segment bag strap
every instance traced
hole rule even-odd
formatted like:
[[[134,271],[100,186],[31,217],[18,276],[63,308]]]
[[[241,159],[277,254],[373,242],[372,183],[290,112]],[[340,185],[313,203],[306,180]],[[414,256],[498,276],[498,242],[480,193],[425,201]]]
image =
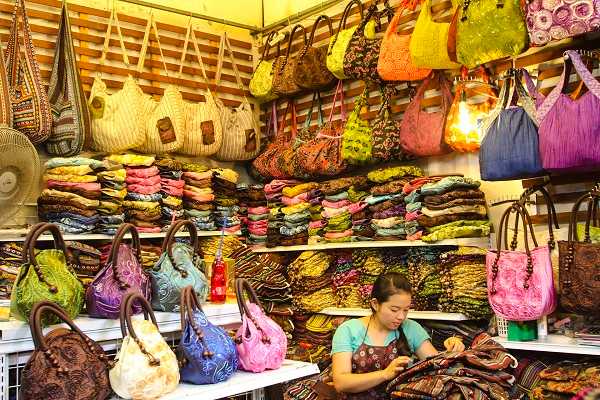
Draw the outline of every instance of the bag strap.
[[[294,139],[297,133],[296,111],[295,100],[291,97],[288,102],[280,124],[279,126],[280,130],[278,132],[277,137],[285,143],[288,143]],[[286,140],[286,135],[285,130],[287,126],[287,118],[289,112],[291,116],[291,127],[290,138]]]
[[[166,76],[169,77],[169,73],[164,56],[160,42],[160,38],[159,33],[154,16],[154,12],[151,12],[147,24],[138,62],[137,68],[137,72],[138,76],[142,73],[149,44],[150,40],[150,36],[153,30],[156,41],[160,55],[161,60]]]
[[[178,78],[181,76],[185,59],[187,55],[187,51],[190,40],[190,38],[193,45],[195,53],[202,75],[203,80],[206,85],[206,92],[210,92],[209,85],[209,81],[206,72],[202,57],[200,52],[194,28],[192,22],[192,17],[190,17],[186,31],[186,35],[183,48],[182,55],[180,59],[180,67],[178,73]]]
[[[100,60],[99,65],[104,65],[108,51],[112,32],[113,23],[116,28],[123,61],[126,65],[128,70],[131,70],[131,66],[130,61],[125,48],[123,36],[121,30],[120,23],[118,19],[118,14],[113,6],[109,19],[107,31],[105,37],[101,56]],[[101,78],[102,72],[100,68],[98,73]]]
[[[23,243],[21,255],[22,255],[22,264],[25,264],[29,262],[29,248],[31,240],[32,237],[35,232],[46,224],[46,222],[39,222],[31,227],[28,232],[25,238]],[[55,247],[57,247],[57,243],[55,241]]]
[[[121,290],[127,290],[130,286],[121,276],[117,267],[118,263],[119,248],[124,237],[127,232],[130,232],[132,237],[132,249],[135,253],[136,258],[141,265],[141,246],[138,232],[134,225],[127,223],[123,223],[117,231],[111,245],[111,249],[108,261],[109,262],[115,279],[119,284]]]
[[[208,349],[208,344],[204,337],[204,333],[201,328],[196,322],[194,316],[195,310],[204,313],[198,298],[191,285],[183,288],[180,298],[181,300],[180,308],[181,324],[182,333],[188,323],[194,331],[198,339],[203,343],[204,351],[202,355],[204,359],[212,358],[215,354]],[[183,356],[183,351],[181,355]]]
[[[328,51],[328,55],[331,55],[334,46],[342,29],[346,29],[346,22],[349,15],[350,11],[355,4],[359,10],[360,16],[361,21],[364,16],[363,6],[360,0],[351,0],[347,5],[344,10],[337,29],[335,34],[331,40]]]
[[[338,83],[336,86],[336,90],[335,90],[331,108],[328,120],[328,124],[332,122],[334,112],[338,99],[340,102],[340,113],[343,121],[346,121],[347,117],[345,108],[344,97],[343,81],[338,79]]]
[[[44,283],[47,286],[50,293],[55,294],[58,292],[58,287],[49,283],[46,279],[46,277],[40,269],[35,258],[34,250],[36,242],[40,235],[45,232],[49,232],[52,234],[54,241],[54,248],[63,252],[66,259],[67,252],[65,243],[61,232],[56,225],[49,223],[45,223],[36,229],[31,234],[28,242],[28,246],[26,250],[28,254],[27,259],[23,258],[24,261],[33,268],[40,282]]]
[[[184,279],[188,277],[188,272],[184,269],[178,266],[177,265],[174,259],[172,251],[172,247],[175,242],[175,237],[178,231],[179,231],[185,226],[189,232],[190,240],[190,245],[193,250],[193,258],[197,256],[199,245],[198,235],[196,226],[189,220],[180,220],[171,225],[166,235],[162,245],[162,254],[166,253],[170,260],[172,266]]]
[[[547,207],[548,221],[548,229],[549,233],[548,246],[551,250],[555,248],[556,242],[554,237],[553,224],[556,229],[560,229],[558,218],[554,203],[548,191],[543,186],[537,185],[524,191],[519,200],[519,202],[524,208],[526,202],[529,198],[531,196],[537,192],[540,192],[544,197]],[[511,246],[512,250],[516,249],[517,243],[517,238],[515,233]]]
[[[269,138],[273,136],[276,136],[278,132],[277,115],[277,99],[276,99],[271,102],[271,110],[270,117],[267,121],[267,130],[265,135],[268,139]]]
[[[225,46],[227,48],[231,65],[235,76],[238,87],[243,93],[243,98],[247,101],[244,88],[243,83],[234,58],[233,51],[226,32],[223,32],[220,43],[218,57],[217,67],[215,79],[215,84],[218,89],[220,82],[224,59]]]
[[[301,57],[305,54],[306,54],[306,50],[311,46],[312,46],[314,42],[314,38],[317,28],[321,21],[325,21],[327,25],[330,37],[333,35],[333,30],[331,20],[327,15],[323,14],[318,17],[315,21],[311,30],[309,38],[304,51]]]
[[[302,47],[307,47],[308,44],[307,39],[307,35],[306,30],[303,25],[297,24],[292,29],[289,36],[288,43],[286,51],[285,60],[279,66],[279,72],[282,73],[289,59],[295,33],[300,30],[302,30],[303,36],[304,46]]]
[[[251,320],[259,332],[261,332],[262,338],[262,342],[267,344],[271,342],[269,338],[260,326],[257,321],[248,308],[247,304],[244,300],[244,293],[248,294],[249,300],[259,306],[264,313],[264,308],[258,297],[256,293],[252,287],[247,280],[239,277],[236,281],[236,294],[238,305],[242,318],[245,316]]]
[[[598,202],[600,200],[600,196],[596,191],[592,191],[582,196],[574,203],[570,218],[568,237],[569,246],[574,243],[580,241],[577,230],[577,216],[582,203],[587,201],[587,212],[585,225],[584,238],[582,242],[591,243],[590,229],[593,211],[594,209],[594,202]]]
[[[17,77],[20,54],[19,25],[18,18],[21,14],[23,21],[23,41],[25,48],[25,54],[28,61],[34,70],[34,75],[40,76],[39,64],[37,63],[35,51],[32,40],[31,29],[29,23],[24,0],[15,0],[12,22],[8,41],[5,54],[7,72],[10,82],[14,83]]]
[[[158,325],[153,311],[147,299],[145,298],[138,292],[130,291],[125,296],[121,303],[120,312],[120,325],[123,338],[127,336],[129,331],[129,336],[133,339],[140,349],[140,350],[149,360],[149,366],[160,366],[160,359],[155,357],[145,349],[145,347],[134,331],[131,316],[132,318],[132,307],[137,300],[144,311],[144,317],[147,321],[149,317],[158,330]]]
[[[272,31],[266,38],[263,50],[259,63],[265,59],[268,55],[271,48],[272,47],[271,42],[276,35],[277,31]],[[280,52],[280,42],[277,42],[278,50],[278,55]]]

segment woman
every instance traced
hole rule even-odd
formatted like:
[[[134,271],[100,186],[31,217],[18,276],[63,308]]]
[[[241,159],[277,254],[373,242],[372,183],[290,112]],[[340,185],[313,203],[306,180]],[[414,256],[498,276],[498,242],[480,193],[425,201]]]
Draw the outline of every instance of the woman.
[[[346,321],[338,327],[333,338],[332,349],[332,370],[335,389],[343,394],[343,399],[385,399],[389,397],[385,390],[386,384],[411,364],[413,353],[421,360],[439,354],[430,342],[428,333],[416,322],[406,318],[411,304],[411,285],[400,273],[388,273],[377,277],[372,290],[371,308],[373,312],[371,316]],[[458,339],[445,344],[448,351],[464,351],[464,345]]]

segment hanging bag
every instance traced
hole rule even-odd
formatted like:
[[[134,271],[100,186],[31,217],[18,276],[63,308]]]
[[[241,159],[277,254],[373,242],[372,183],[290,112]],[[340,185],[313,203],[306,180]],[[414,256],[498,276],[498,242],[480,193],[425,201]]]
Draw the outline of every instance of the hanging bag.
[[[288,108],[284,114],[281,122],[279,125],[281,134],[279,135],[284,141],[276,150],[267,161],[267,166],[270,176],[276,179],[284,179],[290,177],[287,165],[284,165],[286,154],[295,142],[298,133],[297,122],[297,117],[295,101],[291,101],[291,107],[288,102]],[[289,134],[285,133],[287,122],[288,110],[290,114],[291,125]]]
[[[113,319],[119,318],[121,304],[126,293],[134,291],[149,299],[151,294],[150,279],[142,268],[141,259],[141,251],[139,235],[136,229],[133,225],[126,223],[120,226],[112,242],[109,257],[107,263],[91,282],[86,291],[86,298],[87,312],[91,317]],[[123,244],[122,241],[127,232],[131,233],[132,245]],[[133,310],[136,314],[142,311],[141,306],[134,306]]]
[[[286,357],[287,347],[287,338],[282,328],[265,314],[264,309],[251,285],[245,279],[239,278],[236,281],[236,293],[238,305],[242,319],[242,324],[236,333],[235,340],[238,353],[240,369],[251,372],[262,372],[268,369],[279,369]],[[248,294],[250,300],[244,301],[244,291]]]
[[[90,116],[81,81],[72,36],[67,3],[63,1],[57,41],[48,92],[48,96],[53,120],[52,133],[45,144],[47,152],[51,155],[68,157],[78,154],[85,148],[89,148],[91,143],[91,125]]]
[[[197,384],[212,384],[226,381],[238,370],[238,356],[236,347],[234,342],[224,329],[211,323],[206,316],[192,287],[188,286],[181,291],[181,339],[178,346],[181,363],[180,373],[182,381]]]
[[[4,125],[4,129],[12,129],[13,123],[13,111],[12,107],[10,89],[4,56],[4,52],[2,51],[2,47],[0,44],[0,126]]]
[[[303,47],[308,46],[306,31],[302,25],[297,24],[292,29],[289,36],[286,55],[277,57],[273,65],[273,70],[274,74],[273,79],[273,93],[281,97],[293,96],[301,92],[302,88],[295,83],[294,76],[294,72],[296,68],[298,55],[291,55],[291,49],[293,44],[294,36],[297,31],[302,30],[303,36]]]
[[[446,120],[453,98],[450,89],[449,83],[442,72],[433,71],[423,82],[418,88],[415,96],[406,109],[401,124],[400,139],[402,147],[404,151],[419,157],[438,156],[446,154],[451,151],[444,140],[444,131]],[[441,107],[440,111],[429,113],[422,109],[422,105],[425,92],[432,80],[436,80],[439,84],[441,93]]]
[[[390,95],[387,89],[381,87],[382,104],[378,114],[371,124],[372,132],[372,157],[380,162],[386,162],[394,160],[407,160],[412,157],[402,149],[400,140],[401,122],[393,119],[391,115]]]
[[[326,15],[321,15],[316,20],[313,25],[308,41],[299,53],[292,75],[295,83],[302,88],[312,90],[317,90],[326,89],[332,86],[335,81],[335,77],[327,68],[326,62],[327,52],[327,46],[315,47],[313,44],[316,31],[321,21],[326,21],[330,38],[333,34],[331,19]]]
[[[108,376],[109,360],[102,347],[85,335],[74,323],[64,310],[54,303],[47,301],[40,301],[34,305],[29,321],[31,335],[35,348],[21,373],[19,396],[20,400],[33,400],[48,399],[50,389],[54,400],[88,399],[104,400],[109,398],[112,393]],[[42,329],[42,317],[44,313],[51,314],[60,321],[66,323],[71,329],[60,327],[53,330],[44,336]]]
[[[13,115],[13,127],[27,136],[33,144],[44,143],[52,133],[52,118],[47,94],[36,58],[34,46],[24,0],[15,0],[14,9],[8,42],[5,50],[6,68],[9,81],[9,92]],[[20,44],[22,39],[25,48],[23,54],[21,54]],[[22,16],[22,29],[19,29],[19,16]]]
[[[350,114],[344,127],[341,148],[341,156],[343,160],[350,164],[357,165],[361,165],[370,163],[372,159],[372,131],[369,121],[361,117],[361,114],[368,105],[368,99],[369,89],[367,84],[361,95],[356,97],[354,103],[354,109]]]
[[[236,109],[228,109],[217,96],[216,101],[221,117],[221,123],[223,131],[223,138],[222,145],[214,156],[221,161],[244,161],[254,159],[261,150],[261,142],[260,129],[256,120],[255,115],[245,95],[243,94],[243,98],[241,103]],[[218,89],[221,79],[221,75],[223,66],[225,46],[227,47],[231,64],[239,90],[244,93],[246,93],[233,55],[233,51],[226,33],[224,31],[220,44],[215,81],[215,87]]]
[[[276,35],[276,31],[272,31],[266,38],[262,55],[254,71],[250,80],[249,87],[250,92],[260,103],[271,101],[277,98],[277,95],[273,93],[273,60],[267,60],[271,46],[271,42]],[[277,44],[277,54],[275,58],[279,57],[280,53],[280,41]]]

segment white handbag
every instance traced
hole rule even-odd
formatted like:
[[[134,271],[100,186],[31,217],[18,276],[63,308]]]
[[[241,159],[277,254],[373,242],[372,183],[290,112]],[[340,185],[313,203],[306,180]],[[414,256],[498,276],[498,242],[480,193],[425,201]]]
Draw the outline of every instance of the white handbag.
[[[156,399],[175,390],[179,382],[179,368],[176,356],[159,332],[154,314],[149,303],[141,294],[134,292],[129,292],[121,303],[120,318],[123,341],[120,349],[116,356],[114,365],[109,372],[110,383],[113,390],[117,395],[124,399],[147,400]],[[149,315],[150,320],[131,319],[133,302],[138,302],[142,305],[146,319]]]
[[[243,161],[252,159],[256,157],[260,151],[261,147],[261,141],[260,130],[254,114],[245,95],[243,95],[243,99],[240,105],[233,110],[225,106],[220,99],[216,100],[221,117],[223,132],[223,142],[219,150],[215,156],[218,160],[225,161]],[[243,91],[245,90],[233,56],[233,52],[226,33],[222,34],[220,45],[215,83],[218,88],[220,81],[224,58],[224,51],[226,46],[239,89]]]

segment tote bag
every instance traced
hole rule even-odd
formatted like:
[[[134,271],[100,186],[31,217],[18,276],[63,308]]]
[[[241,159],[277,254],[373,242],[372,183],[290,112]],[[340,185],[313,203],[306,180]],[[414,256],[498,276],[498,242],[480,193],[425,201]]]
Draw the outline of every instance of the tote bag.
[[[260,131],[255,116],[245,95],[244,94],[241,104],[234,110],[227,108],[219,98],[215,99],[221,116],[221,123],[223,131],[223,141],[221,146],[215,156],[219,161],[244,161],[254,159],[261,149],[261,138]],[[230,43],[226,33],[221,37],[215,82],[217,89],[220,83],[224,57],[225,45],[229,53],[229,57],[239,90],[245,91],[234,57]]]
[[[369,89],[366,85],[361,95],[356,97],[354,103],[354,109],[350,114],[344,127],[341,150],[341,155],[343,160],[350,164],[357,165],[368,164],[372,158],[372,130],[369,121],[361,117],[361,113],[368,104],[368,97]]]
[[[265,40],[263,52],[260,60],[252,75],[249,85],[250,92],[259,102],[264,103],[276,99],[277,95],[273,93],[273,60],[267,60],[266,57],[268,57],[272,39],[276,36],[277,32],[274,31],[269,34]],[[277,44],[277,54],[275,58],[280,57],[280,41]]]
[[[91,125],[90,116],[81,81],[74,48],[67,3],[63,2],[53,66],[49,84],[48,95],[53,120],[52,133],[45,144],[47,152],[52,155],[61,156],[72,156],[78,154],[85,148],[91,147]]]
[[[303,47],[307,46],[307,36],[305,28],[302,25],[298,24],[292,28],[289,37],[285,56],[278,56],[273,65],[273,92],[280,97],[286,97],[293,96],[301,92],[302,88],[295,83],[294,76],[294,72],[296,68],[298,54],[291,54],[295,33],[301,30],[303,34]]]
[[[43,85],[39,66],[37,62],[24,0],[15,0],[14,9],[8,42],[5,51],[6,67],[9,85],[10,102],[12,106],[13,116],[13,128],[25,134],[33,144],[38,144],[46,141],[52,132],[52,118],[47,93]],[[21,53],[20,44],[22,40],[25,47],[22,55]],[[19,16],[22,16],[22,30],[19,29]]]
[[[335,77],[327,68],[326,62],[327,50],[327,46],[317,47],[313,46],[314,39],[316,31],[321,21],[326,21],[330,38],[333,34],[331,19],[326,15],[321,15],[316,20],[313,25],[308,41],[304,47],[300,51],[292,74],[295,83],[302,88],[312,90],[326,89],[333,85],[335,81]]]

